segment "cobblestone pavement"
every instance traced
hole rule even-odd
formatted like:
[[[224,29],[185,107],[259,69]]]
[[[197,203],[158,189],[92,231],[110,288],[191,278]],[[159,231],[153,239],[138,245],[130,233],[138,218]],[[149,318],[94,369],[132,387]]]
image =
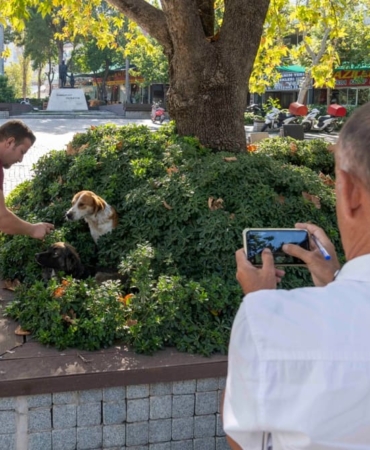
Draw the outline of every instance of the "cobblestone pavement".
[[[38,160],[42,156],[53,150],[64,150],[72,138],[75,133],[83,132],[91,126],[109,123],[113,123],[119,125],[125,125],[129,123],[143,124],[148,126],[152,129],[158,129],[160,125],[154,124],[148,119],[127,119],[119,118],[110,119],[95,117],[90,118],[31,118],[21,118],[21,120],[29,126],[36,136],[36,142],[27,153],[22,162],[14,165],[9,169],[5,170],[4,185],[4,196],[8,195],[17,185],[24,181],[32,178],[33,174],[32,167]],[[1,125],[10,119],[0,119],[0,125]]]

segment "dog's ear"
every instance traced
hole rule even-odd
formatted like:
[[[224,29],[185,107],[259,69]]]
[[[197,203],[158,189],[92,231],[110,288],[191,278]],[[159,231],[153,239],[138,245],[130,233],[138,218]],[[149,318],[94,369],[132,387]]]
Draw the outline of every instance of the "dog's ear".
[[[95,215],[100,211],[104,209],[106,206],[106,204],[104,200],[100,197],[94,194],[93,198],[94,206],[94,211],[93,211]]]
[[[70,246],[65,246],[64,258],[65,262],[65,270],[72,275],[78,274],[80,272],[82,265],[79,256],[74,248]]]

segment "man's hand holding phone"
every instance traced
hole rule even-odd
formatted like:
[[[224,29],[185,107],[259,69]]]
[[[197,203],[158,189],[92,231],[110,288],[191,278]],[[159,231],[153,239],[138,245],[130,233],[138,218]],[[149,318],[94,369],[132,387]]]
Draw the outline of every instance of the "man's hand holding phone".
[[[334,246],[323,230],[319,227],[315,225],[307,223],[298,223],[294,226],[298,229],[304,229],[308,231],[311,236],[310,241],[310,250],[307,250],[297,245],[291,244],[285,244],[283,247],[283,251],[289,255],[301,259],[306,264],[311,274],[315,286],[324,286],[333,281],[336,271],[340,269],[340,265],[336,253]],[[316,240],[318,240],[330,256],[330,259],[325,259],[317,244]],[[312,239],[313,235],[316,239]]]
[[[236,257],[237,270],[236,277],[245,295],[249,294],[249,293],[265,289],[276,289],[277,285],[285,274],[284,270],[276,269],[274,265],[274,261],[272,253],[269,249],[265,249],[262,253],[262,267],[258,268],[252,265],[250,261],[247,260],[244,248],[237,250],[235,255]]]

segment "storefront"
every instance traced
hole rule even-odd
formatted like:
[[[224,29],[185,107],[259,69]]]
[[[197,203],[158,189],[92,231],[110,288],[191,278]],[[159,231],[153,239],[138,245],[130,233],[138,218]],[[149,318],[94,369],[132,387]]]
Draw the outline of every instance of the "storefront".
[[[361,105],[369,101],[370,101],[370,67],[359,67],[350,69],[338,68],[335,72],[335,76],[336,82],[332,97],[334,97],[339,104],[344,105]]]
[[[288,108],[291,103],[297,100],[300,87],[305,75],[305,68],[300,66],[288,66],[284,67],[279,67],[278,69],[281,74],[279,81],[275,85],[270,88],[266,89],[266,92],[262,96],[262,102],[265,103],[270,98],[279,100],[279,102],[282,108]]]

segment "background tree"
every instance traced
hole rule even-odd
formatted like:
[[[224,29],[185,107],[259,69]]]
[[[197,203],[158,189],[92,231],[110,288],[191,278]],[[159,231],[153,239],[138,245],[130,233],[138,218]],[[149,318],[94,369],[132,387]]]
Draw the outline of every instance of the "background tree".
[[[97,39],[91,38],[90,40],[76,50],[76,53],[74,58],[75,64],[82,72],[93,72],[94,76],[94,81],[96,82],[98,89],[98,98],[104,100],[106,96],[106,84],[110,68],[115,65],[124,65],[124,58],[122,52],[119,52],[115,49],[108,47],[100,48]]]
[[[148,86],[154,83],[161,83],[165,84],[169,83],[168,61],[163,52],[162,49],[155,40],[148,35],[144,35],[139,27],[132,23],[127,33],[126,32],[127,43],[125,49],[125,55],[130,58],[130,62],[136,68],[131,70],[132,75],[140,75],[144,80],[142,84],[144,86]]]
[[[58,52],[56,42],[54,36],[55,30],[52,24],[52,19],[50,15],[43,16],[34,9],[33,9],[28,20],[26,21],[24,33],[25,38],[24,39],[25,55],[29,57],[32,61],[32,69],[37,71],[38,87],[38,98],[40,98],[40,91],[44,77],[43,71],[45,66],[49,66],[45,75],[48,76],[49,88],[49,94],[50,96],[52,83],[53,81],[51,69],[57,61],[57,56]]]
[[[339,56],[341,62],[341,66],[362,65],[366,65],[370,64],[370,55],[369,51],[370,45],[370,17],[367,4],[365,2],[357,4],[355,8],[348,9],[345,18],[345,26],[346,34],[343,38],[339,39],[337,47]]]
[[[31,66],[29,58],[28,58],[21,54],[18,58],[18,62],[15,63],[13,62],[5,66],[5,72],[8,78],[8,84],[12,87],[14,92],[15,98],[25,98],[30,96],[31,90]]]
[[[7,76],[0,75],[0,102],[14,102],[15,100],[15,95],[13,87],[9,84]]]
[[[13,90],[14,97],[19,99],[23,98],[22,91],[22,73],[20,64],[12,62],[13,63],[6,64],[5,67],[5,74],[7,77],[8,83],[11,87]]]

